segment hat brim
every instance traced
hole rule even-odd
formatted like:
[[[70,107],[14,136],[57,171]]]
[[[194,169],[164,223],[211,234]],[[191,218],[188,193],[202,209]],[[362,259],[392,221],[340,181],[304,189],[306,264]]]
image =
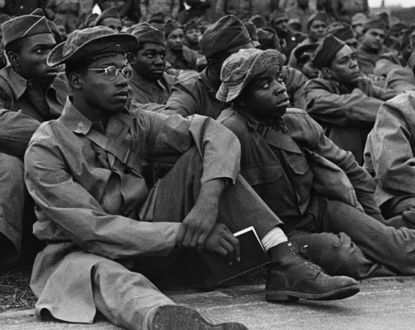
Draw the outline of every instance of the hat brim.
[[[96,46],[101,43],[105,44],[105,49],[109,49],[115,53],[128,53],[130,52],[135,54],[138,50],[138,44],[137,40],[134,36],[127,34],[114,34],[112,35],[103,36],[89,40],[83,44],[74,51],[66,55],[63,54],[65,42],[61,43],[51,50],[47,58],[47,65],[52,67],[63,64],[70,61],[71,62],[98,55]]]

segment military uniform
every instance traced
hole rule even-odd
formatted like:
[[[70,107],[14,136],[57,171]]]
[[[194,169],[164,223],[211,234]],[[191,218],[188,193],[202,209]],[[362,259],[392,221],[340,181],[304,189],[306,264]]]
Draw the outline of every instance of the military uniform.
[[[273,126],[267,126],[251,118],[248,114],[230,109],[223,111],[218,120],[237,135],[241,143],[241,173],[276,214],[284,221],[289,239],[301,247],[307,245],[305,253],[309,255],[312,261],[321,265],[328,273],[345,274],[359,278],[378,275],[393,274],[388,268],[398,272],[410,274],[415,272],[415,262],[407,260],[415,258],[415,231],[404,228],[397,230],[382,224],[382,218],[373,198],[375,184],[369,174],[357,164],[351,154],[339,148],[325,136],[321,127],[302,110],[289,109],[280,122],[275,122]],[[409,241],[403,237],[412,237]]]
[[[163,73],[163,76],[159,80],[152,82],[141,77],[138,73],[134,71],[132,77],[129,82],[131,90],[131,95],[133,100],[138,103],[141,104],[151,103],[164,104],[166,103],[170,95],[171,87],[175,80],[175,78],[167,73]]]
[[[328,137],[341,148],[352,152],[359,164],[363,164],[363,152],[367,136],[373,126],[379,108],[383,102],[397,95],[397,92],[393,90],[385,90],[375,86],[372,82],[367,79],[362,79],[357,86],[352,87],[348,87],[333,80],[329,80],[321,78],[310,80],[306,85],[305,90],[305,96],[307,108],[307,112],[325,128]]]
[[[377,185],[375,195],[376,200],[387,217],[398,217],[391,220],[391,224],[398,226],[403,226],[415,228],[415,186],[414,182],[415,174],[413,164],[415,153],[415,95],[413,91],[406,94],[401,94],[385,103],[380,107],[374,127],[368,138],[365,153],[365,164],[369,169],[373,171],[376,177]]]

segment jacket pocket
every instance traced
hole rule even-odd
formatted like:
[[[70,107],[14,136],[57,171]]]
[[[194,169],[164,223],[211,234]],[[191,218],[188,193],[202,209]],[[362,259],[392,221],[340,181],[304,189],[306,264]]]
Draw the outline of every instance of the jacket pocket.
[[[253,167],[242,170],[243,177],[247,180],[249,184],[253,186],[265,183],[273,182],[278,180],[283,174],[283,170],[280,164],[277,163],[273,164]]]

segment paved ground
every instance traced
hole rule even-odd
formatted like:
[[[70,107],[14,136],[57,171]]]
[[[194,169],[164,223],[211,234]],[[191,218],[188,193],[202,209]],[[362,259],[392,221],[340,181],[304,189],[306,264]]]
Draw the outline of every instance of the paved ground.
[[[178,303],[192,306],[213,319],[236,320],[245,324],[251,329],[282,329],[286,330],[295,329],[328,329],[333,330],[342,329],[386,329],[390,330],[415,329],[415,277],[393,277],[395,278],[372,279],[361,282],[361,293],[351,298],[334,302],[303,302],[284,305],[266,303],[263,298],[263,285],[254,285],[233,287],[211,292],[199,293],[176,293],[172,294],[173,299]],[[87,330],[94,329],[112,330],[119,329],[102,320],[92,325],[76,325],[54,322],[39,322],[34,315],[32,310],[10,311],[0,314],[0,330],[30,330],[34,329],[39,330],[83,329]]]

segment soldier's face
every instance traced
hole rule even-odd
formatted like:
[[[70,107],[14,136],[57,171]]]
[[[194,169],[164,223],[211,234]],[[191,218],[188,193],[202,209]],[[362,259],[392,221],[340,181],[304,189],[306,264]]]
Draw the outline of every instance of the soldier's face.
[[[128,65],[124,55],[120,54],[116,54],[99,59],[90,64],[87,69],[80,74],[78,76],[77,88],[84,100],[84,103],[93,108],[103,113],[113,113],[121,111],[125,106],[129,98],[128,87],[128,78],[119,73],[116,75],[107,74],[102,70],[94,70],[114,67],[120,70]]]
[[[193,44],[197,44],[198,42],[198,40],[201,35],[201,33],[199,29],[188,29],[185,34],[187,39],[189,43]]]
[[[151,81],[159,79],[163,74],[165,69],[166,59],[166,54],[165,47],[159,44],[149,43],[144,43],[140,48],[138,52],[136,57],[131,61],[131,65],[136,72],[143,77]]]
[[[379,51],[381,49],[385,39],[385,33],[383,29],[379,29],[371,28],[373,29],[368,29],[364,34],[362,40],[362,44],[366,47],[370,49],[375,51]]]
[[[244,91],[245,94],[244,99],[251,114],[258,118],[279,118],[285,113],[289,104],[289,100],[285,85],[281,75],[281,66],[260,75],[250,82]]]
[[[327,26],[328,25],[324,22],[319,20],[314,20],[311,24],[309,30],[309,35],[312,39],[319,40],[324,36]]]
[[[29,80],[32,79],[42,81],[52,79],[56,74],[56,68],[51,68],[46,65],[46,60],[47,56],[56,43],[52,34],[40,34],[31,36],[22,39],[22,47],[17,59],[19,72],[23,77]]]
[[[184,42],[184,33],[182,29],[181,28],[177,28],[179,29],[174,30],[168,35],[167,40],[167,45],[170,49],[174,50],[178,50],[182,49]]]
[[[331,72],[334,79],[341,83],[356,83],[361,77],[361,73],[357,61],[355,52],[349,46],[345,45],[336,55],[332,62],[331,67]]]

